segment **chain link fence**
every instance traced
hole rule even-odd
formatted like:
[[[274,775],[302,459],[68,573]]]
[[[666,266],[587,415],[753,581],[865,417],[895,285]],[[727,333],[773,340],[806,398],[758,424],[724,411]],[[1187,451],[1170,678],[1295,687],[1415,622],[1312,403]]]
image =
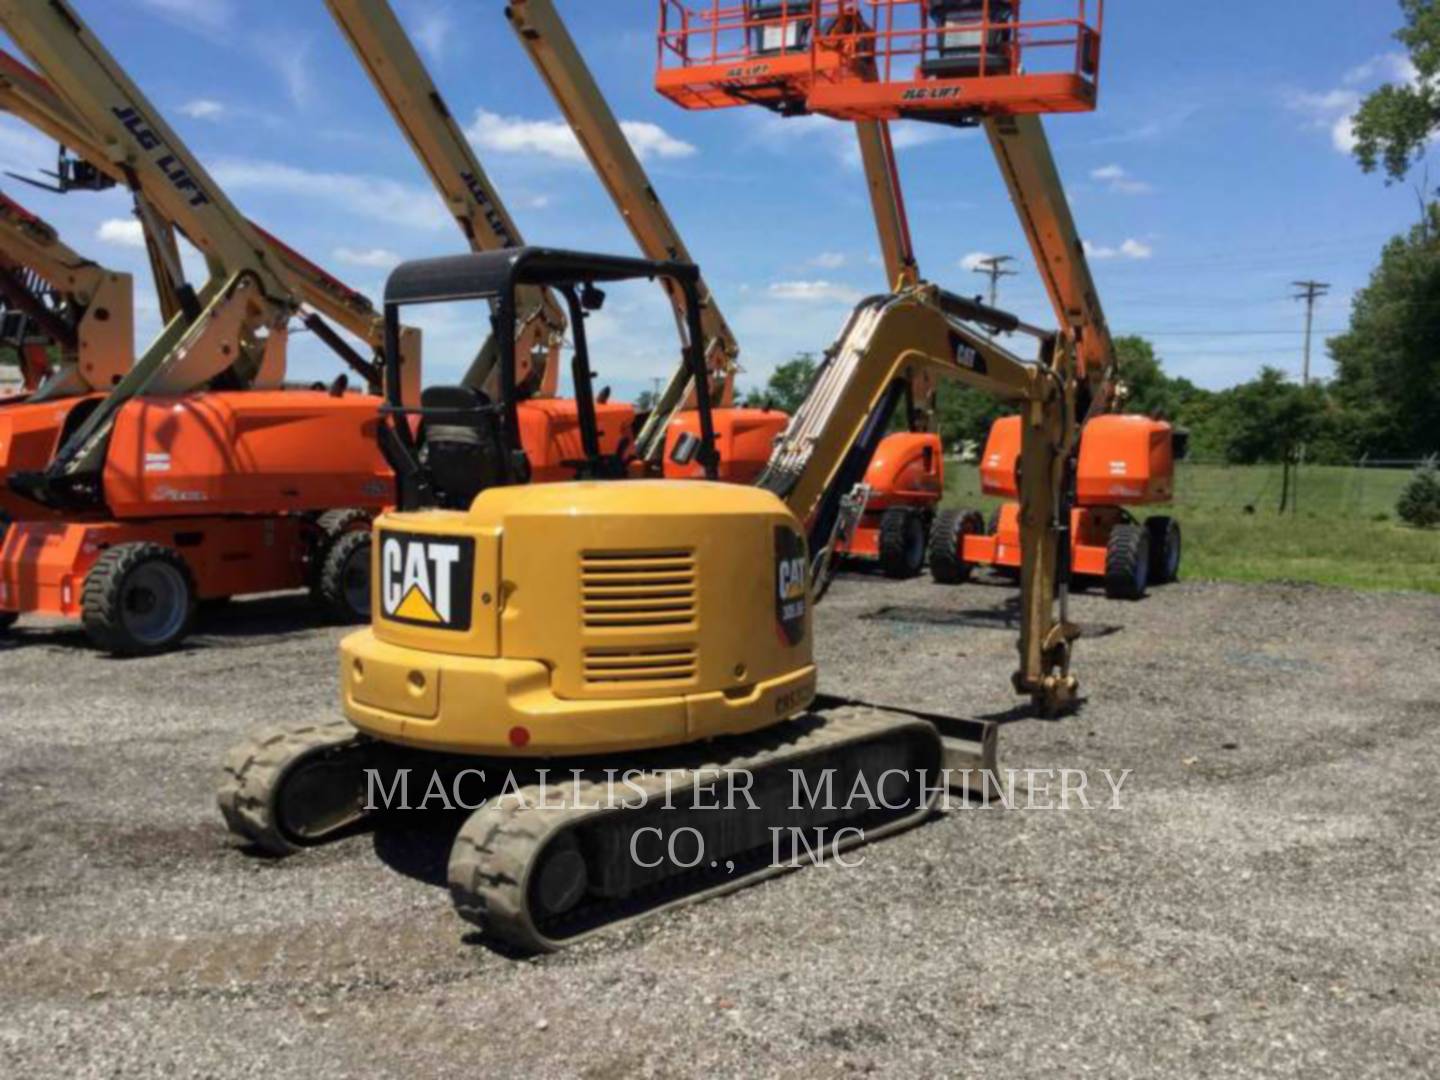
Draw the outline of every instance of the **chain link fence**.
[[[1326,517],[1342,520],[1384,520],[1395,517],[1397,501],[1416,468],[1426,463],[1424,459],[1373,459],[1366,457],[1348,465],[1295,464],[1233,465],[1217,460],[1187,460],[1177,465],[1176,500],[1178,505],[1251,514]]]

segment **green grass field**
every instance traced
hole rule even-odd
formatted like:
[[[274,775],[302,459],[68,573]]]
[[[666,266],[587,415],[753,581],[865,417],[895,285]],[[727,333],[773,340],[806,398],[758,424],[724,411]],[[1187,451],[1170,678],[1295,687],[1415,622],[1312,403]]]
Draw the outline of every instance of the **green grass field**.
[[[1280,466],[1230,466],[1186,463],[1180,467],[1175,505],[1166,511],[1181,520],[1185,542],[1184,573],[1185,578],[1249,581],[1300,581],[1368,589],[1407,589],[1440,593],[1440,530],[1419,530],[1405,526],[1396,519],[1395,504],[1411,473],[1401,470],[1311,466],[1301,470],[1298,513],[1278,514],[1282,477]],[[977,467],[947,460],[946,505],[976,506],[987,513],[998,502],[980,495]]]

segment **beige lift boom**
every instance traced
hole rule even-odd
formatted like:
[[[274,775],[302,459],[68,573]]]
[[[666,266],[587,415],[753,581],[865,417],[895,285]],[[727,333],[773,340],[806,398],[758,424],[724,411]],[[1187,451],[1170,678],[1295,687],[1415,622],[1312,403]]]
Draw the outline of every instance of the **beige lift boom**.
[[[56,350],[53,365],[41,376],[26,379],[32,402],[110,390],[133,365],[133,280],[128,274],[108,269],[68,248],[51,225],[0,193],[0,290],[9,307],[37,326]],[[31,284],[38,281],[59,303],[50,305]]]
[[[416,49],[386,0],[326,0],[329,10],[474,252],[523,247],[521,232],[439,92]],[[520,292],[517,318],[516,383],[533,388],[540,396],[554,396],[560,372],[559,358],[568,322],[551,290],[528,287]],[[492,389],[496,356],[493,342],[486,342],[465,380],[467,384]]]
[[[551,0],[514,0],[505,7],[505,14],[646,258],[657,261],[695,262]],[[708,369],[712,372],[712,400],[718,407],[732,404],[739,346],[704,280],[699,283],[702,328]],[[646,461],[658,461],[664,449],[666,429],[674,414],[692,401],[688,371],[680,364],[659,396],[637,439],[637,454]],[[662,280],[683,338],[685,334],[685,299],[674,282]]]
[[[0,108],[17,116],[70,150],[121,185],[127,182],[124,170],[107,156],[100,142],[55,91],[46,79],[0,49]],[[384,344],[383,321],[372,302],[252,222],[250,226],[269,247],[271,257],[286,270],[305,306],[339,325],[379,354]],[[180,262],[172,224],[153,209],[141,219],[147,223],[146,236],[160,296],[162,315],[167,322],[180,313],[173,270]],[[403,368],[407,381],[407,401],[419,381],[420,349],[419,332],[410,327],[402,331]],[[326,326],[308,314],[305,323],[330,341]],[[162,245],[158,253],[150,227],[152,223],[158,230]],[[352,366],[364,370],[351,359]]]

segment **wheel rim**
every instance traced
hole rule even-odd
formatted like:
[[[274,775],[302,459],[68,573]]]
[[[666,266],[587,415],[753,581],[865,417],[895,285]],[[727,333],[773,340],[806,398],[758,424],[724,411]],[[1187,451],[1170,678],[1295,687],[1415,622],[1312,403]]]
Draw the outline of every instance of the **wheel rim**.
[[[127,577],[121,597],[122,617],[126,631],[135,640],[146,645],[164,644],[178,634],[184,624],[188,609],[188,587],[179,569],[163,562],[153,561],[135,568]]]
[[[1148,551],[1141,550],[1142,557],[1136,560],[1135,586],[1137,595],[1145,592],[1149,578],[1149,562]]]
[[[360,545],[347,559],[342,572],[342,595],[347,608],[354,614],[362,617],[368,615],[371,607],[370,552],[369,545]]]

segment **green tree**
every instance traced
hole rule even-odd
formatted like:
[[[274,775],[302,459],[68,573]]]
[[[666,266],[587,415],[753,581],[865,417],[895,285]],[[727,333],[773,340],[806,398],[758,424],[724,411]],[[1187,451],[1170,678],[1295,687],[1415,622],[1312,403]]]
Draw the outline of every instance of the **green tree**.
[[[947,381],[939,386],[936,405],[936,428],[947,450],[971,441],[982,450],[995,419],[1015,412],[1013,407],[985,393]]]
[[[1218,442],[1227,460],[1234,464],[1292,461],[1301,447],[1311,441],[1322,431],[1328,408],[1325,389],[1318,383],[1305,387],[1291,381],[1279,369],[1264,367],[1258,378],[1223,392],[1208,421],[1218,428]]]
[[[1211,395],[1187,380],[1166,375],[1162,363],[1150,341],[1137,335],[1118,337],[1115,342],[1121,380],[1129,390],[1125,411],[1178,422],[1193,403]]]
[[[763,391],[752,390],[745,397],[743,404],[754,407],[768,405],[793,414],[804,400],[814,380],[818,365],[817,357],[813,353],[803,352],[777,367],[770,377]]]
[[[1406,25],[1395,36],[1405,46],[1418,76],[1411,82],[1385,85],[1367,97],[1357,112],[1354,123],[1356,157],[1367,173],[1384,166],[1388,181],[1399,181],[1424,157],[1430,138],[1440,130],[1440,0],[1399,0]]]
[[[1402,520],[1417,527],[1426,528],[1440,525],[1440,474],[1433,461],[1418,469],[1403,492],[1397,507],[1397,513]]]
[[[1349,332],[1330,340],[1329,349],[1336,366],[1335,397],[1360,449],[1373,455],[1417,457],[1433,453],[1440,442],[1440,203],[1427,208],[1427,221],[1388,243],[1368,285],[1355,296]]]

